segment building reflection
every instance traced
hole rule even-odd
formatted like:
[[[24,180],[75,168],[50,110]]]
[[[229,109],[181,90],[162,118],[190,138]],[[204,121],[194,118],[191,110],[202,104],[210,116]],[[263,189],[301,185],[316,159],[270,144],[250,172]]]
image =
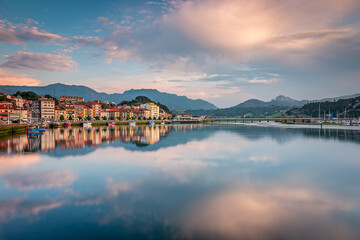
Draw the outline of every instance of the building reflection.
[[[164,126],[140,126],[132,127],[128,126],[112,127],[100,127],[87,129],[81,128],[50,129],[37,137],[31,138],[26,135],[22,135],[14,138],[4,140],[0,140],[0,151],[7,154],[27,152],[51,152],[58,148],[63,150],[72,149],[81,149],[81,148],[98,146],[102,144],[116,141],[120,141],[126,143],[134,143],[140,147],[154,144],[160,141],[160,139],[164,137],[173,129],[189,130],[193,126]]]

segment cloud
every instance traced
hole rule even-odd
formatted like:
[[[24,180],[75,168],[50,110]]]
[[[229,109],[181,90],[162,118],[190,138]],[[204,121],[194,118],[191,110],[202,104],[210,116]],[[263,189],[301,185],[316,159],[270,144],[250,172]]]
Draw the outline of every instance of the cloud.
[[[7,60],[0,65],[1,67],[18,69],[25,70],[43,71],[66,72],[70,72],[72,68],[77,65],[72,59],[72,57],[64,55],[60,55],[41,53],[35,53],[18,51],[15,55],[10,56],[4,55]]]
[[[96,21],[99,22],[103,22],[104,23],[109,21],[109,18],[105,17],[98,17]]]
[[[23,73],[19,74],[12,73],[8,71],[2,70],[0,68],[0,85],[7,85],[26,86],[37,86],[41,83],[40,80],[34,79]]]
[[[72,185],[72,184],[76,178],[74,174],[69,170],[60,170],[56,171],[45,171],[39,172],[19,173],[15,173],[9,174],[5,176],[6,184],[7,187],[14,187],[20,190],[25,190],[44,189],[58,187],[62,187]]]
[[[168,16],[167,20],[181,29],[187,37],[209,48],[216,49],[227,52],[233,51],[237,54],[244,50],[248,52],[253,52],[257,53],[257,47],[264,49],[264,45],[268,48],[272,49],[274,44],[285,43],[281,48],[302,48],[311,47],[316,41],[340,37],[349,33],[352,29],[339,29],[332,26],[340,22],[345,15],[353,12],[357,2],[353,0],[344,0],[341,5],[336,1],[315,0],[313,1],[297,1],[293,0],[280,2],[273,0],[268,1],[262,0],[249,1],[243,0],[226,0],[222,1],[206,0],[199,1],[189,1],[174,14]],[[307,39],[308,44],[303,44],[301,40]]]
[[[42,43],[54,42],[58,40],[62,40],[61,36],[57,34],[53,34],[43,30],[39,30],[37,26],[30,26],[23,24],[14,24],[6,20],[0,20],[0,42],[7,42],[7,43],[23,45],[28,41],[32,41]],[[37,24],[36,20],[28,19],[27,22],[29,24],[33,23]]]

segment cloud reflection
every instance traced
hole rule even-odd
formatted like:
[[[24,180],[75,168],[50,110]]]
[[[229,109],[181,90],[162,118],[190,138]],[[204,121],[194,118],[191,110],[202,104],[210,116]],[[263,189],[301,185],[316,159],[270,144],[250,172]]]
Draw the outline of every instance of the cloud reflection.
[[[321,192],[308,189],[286,188],[277,188],[273,189],[257,188],[253,189],[248,187],[246,188],[235,188],[226,190],[201,199],[189,207],[186,212],[182,225],[185,236],[192,239],[358,239],[355,234],[356,230],[336,216],[336,213],[343,212],[349,212],[355,208],[354,204],[345,199],[335,197]]]
[[[41,212],[60,207],[64,203],[50,200],[44,200],[30,201],[25,198],[17,197],[19,198],[8,199],[4,200],[0,199],[0,221],[7,221],[11,220],[15,218],[23,218],[37,215]]]
[[[59,170],[55,171],[40,171],[24,173],[15,173],[9,174],[5,176],[6,184],[7,187],[14,187],[20,190],[46,189],[50,188],[59,187],[63,187],[67,186],[72,185],[76,177],[70,170]]]

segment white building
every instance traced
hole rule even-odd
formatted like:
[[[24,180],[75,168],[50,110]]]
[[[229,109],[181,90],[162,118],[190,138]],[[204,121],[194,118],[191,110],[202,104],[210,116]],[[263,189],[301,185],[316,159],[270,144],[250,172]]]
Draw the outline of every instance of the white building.
[[[148,103],[140,105],[140,108],[144,108],[145,109],[150,110],[150,117],[153,118],[155,117],[156,119],[159,118],[160,114],[160,110],[159,106],[155,105],[157,104],[151,103]]]

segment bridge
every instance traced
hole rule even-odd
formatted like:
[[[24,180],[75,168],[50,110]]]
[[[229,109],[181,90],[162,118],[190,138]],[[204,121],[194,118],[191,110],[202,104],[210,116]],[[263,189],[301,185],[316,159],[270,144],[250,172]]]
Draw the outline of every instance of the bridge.
[[[241,123],[249,122],[253,123],[254,122],[279,122],[298,123],[309,123],[312,121],[317,120],[321,120],[317,118],[207,118],[203,120],[206,122],[243,122]]]

